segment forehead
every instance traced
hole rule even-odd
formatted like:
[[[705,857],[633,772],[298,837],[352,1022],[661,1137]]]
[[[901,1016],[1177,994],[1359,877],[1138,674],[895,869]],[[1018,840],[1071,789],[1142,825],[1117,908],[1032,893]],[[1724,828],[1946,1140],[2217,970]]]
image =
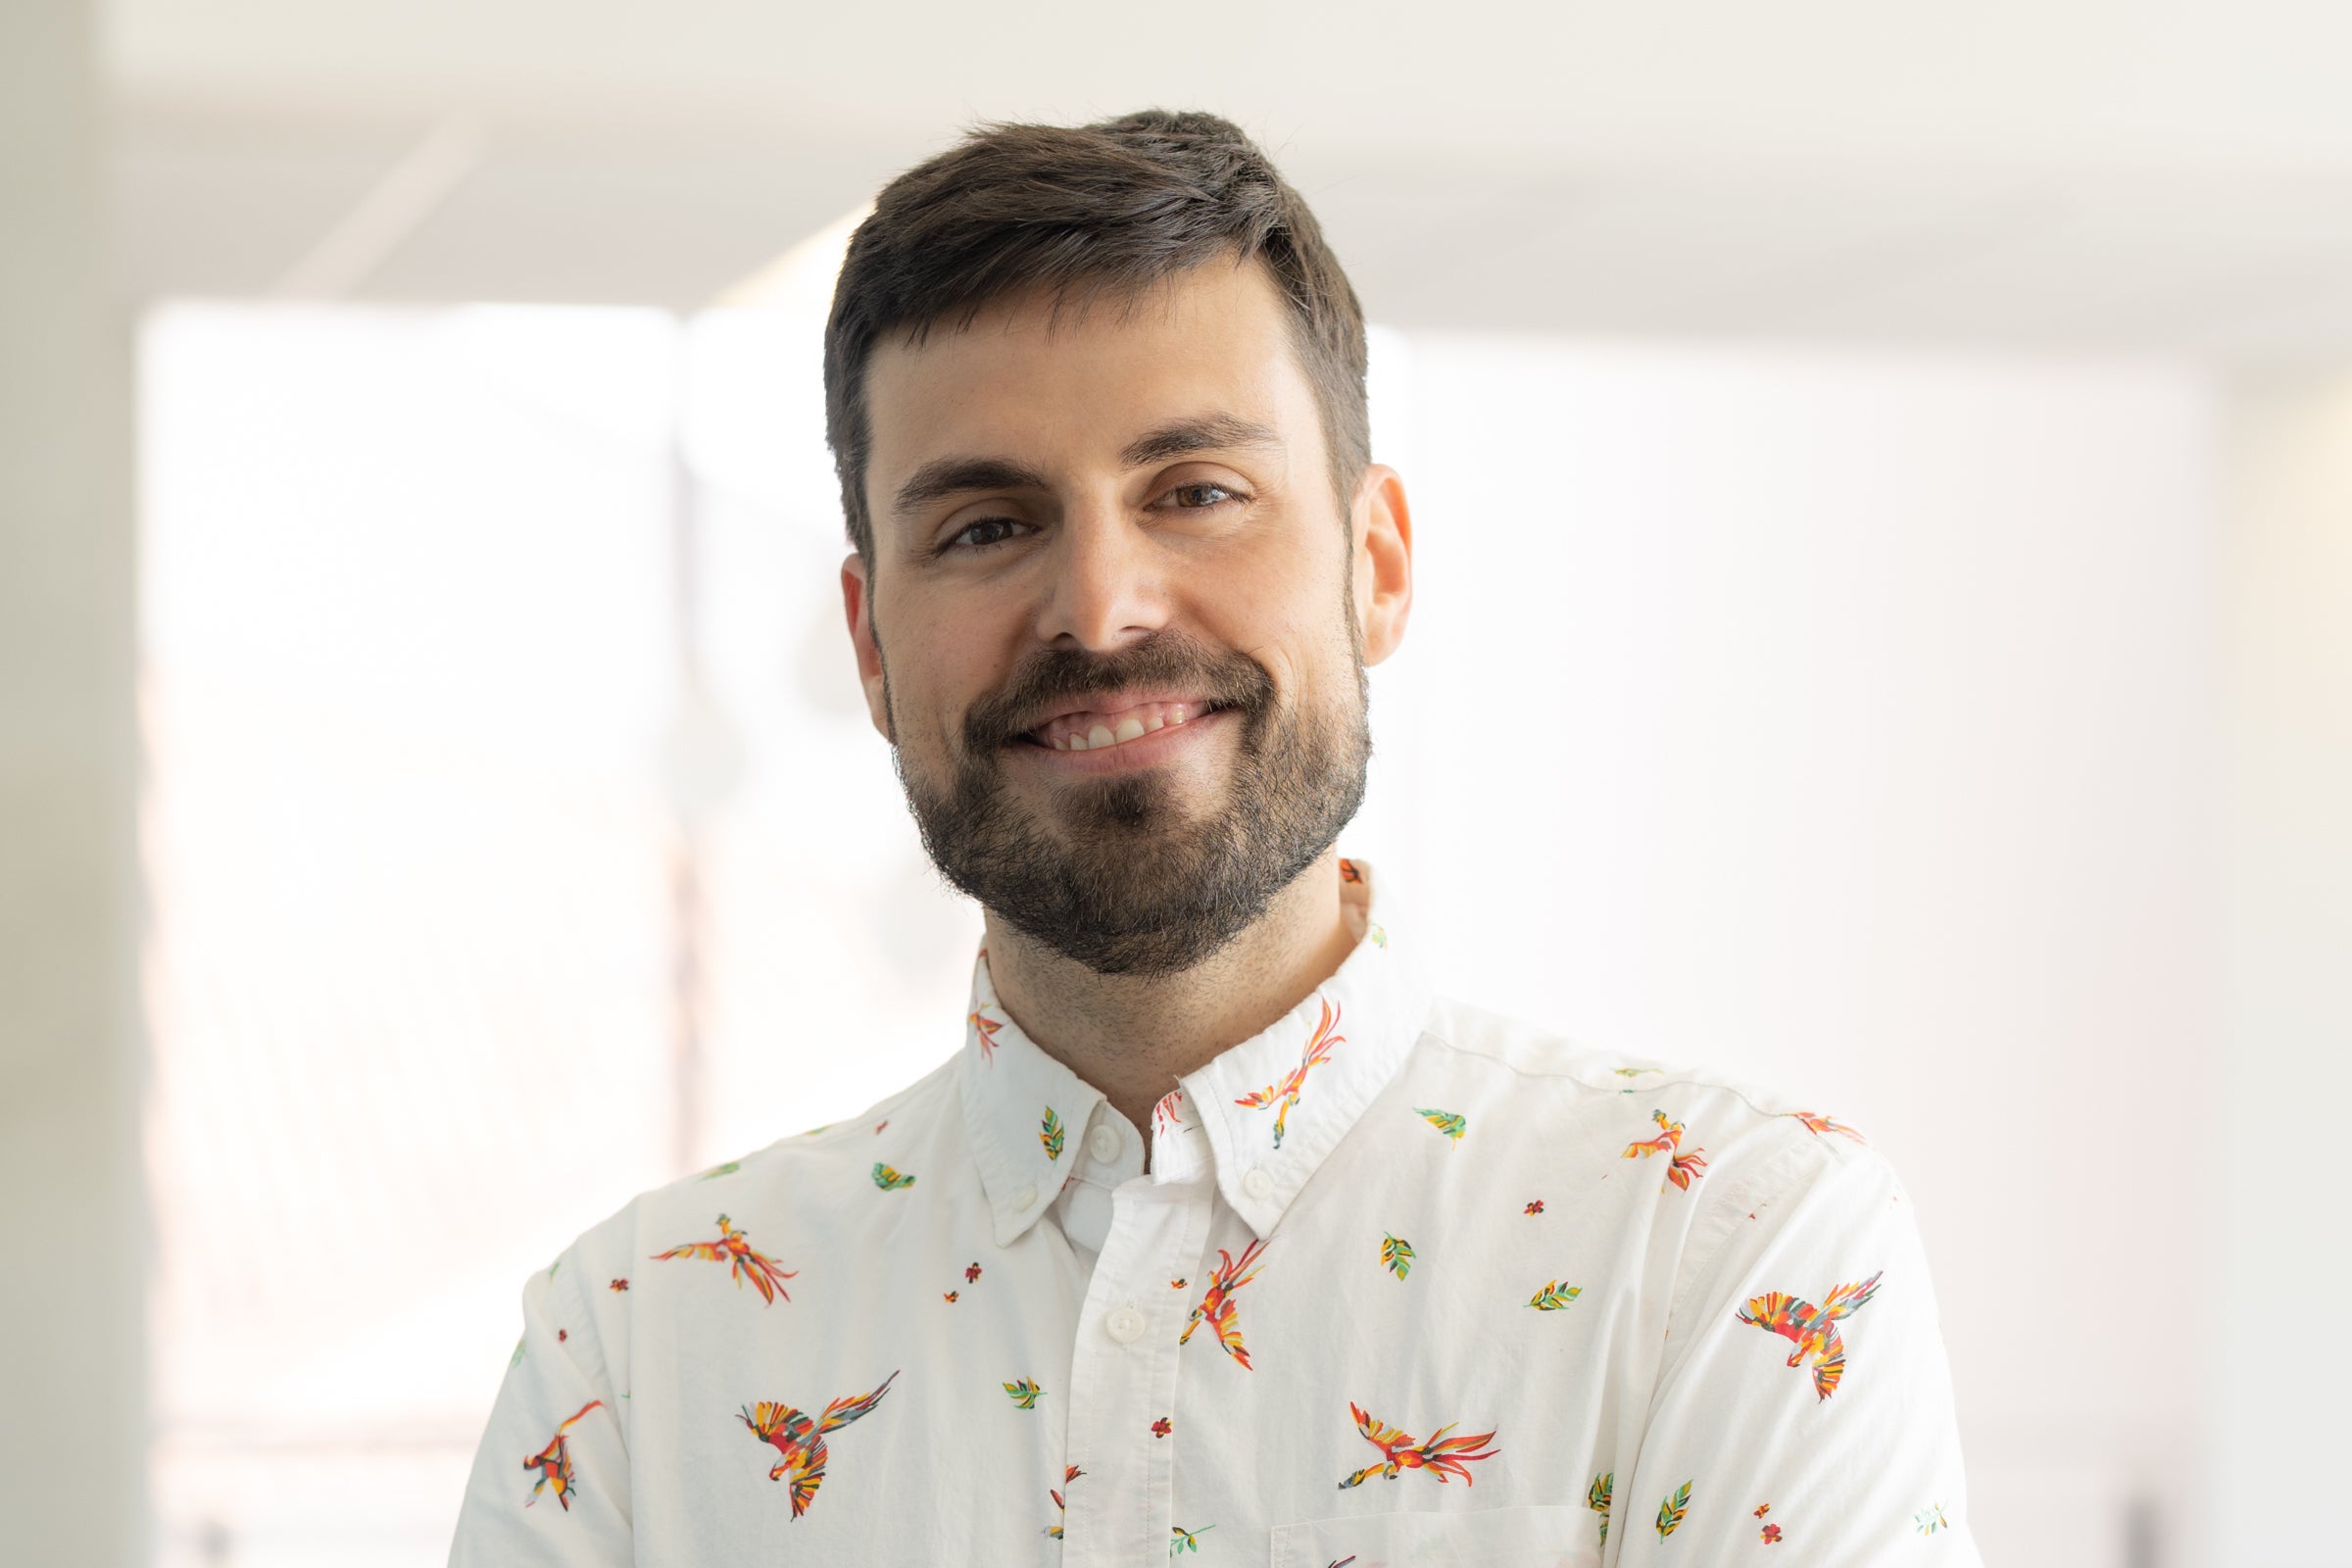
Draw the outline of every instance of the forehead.
[[[1028,296],[989,306],[967,327],[936,326],[916,344],[893,335],[877,346],[868,365],[865,391],[871,442],[866,477],[868,499],[890,495],[897,478],[941,456],[1008,456],[1042,466],[1078,466],[1115,453],[1138,434],[1177,418],[1223,414],[1250,418],[1281,431],[1296,463],[1318,432],[1311,390],[1298,359],[1289,306],[1263,266],[1214,261],[1136,294],[1106,294],[1089,303]]]

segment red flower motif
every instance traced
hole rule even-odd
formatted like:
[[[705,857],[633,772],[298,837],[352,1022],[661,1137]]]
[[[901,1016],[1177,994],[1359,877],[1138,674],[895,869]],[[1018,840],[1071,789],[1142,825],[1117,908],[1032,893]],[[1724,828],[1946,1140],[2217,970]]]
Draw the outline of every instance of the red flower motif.
[[[1162,1416],[1153,1422],[1151,1429],[1155,1437],[1166,1437],[1172,1430],[1172,1423],[1168,1417]]]

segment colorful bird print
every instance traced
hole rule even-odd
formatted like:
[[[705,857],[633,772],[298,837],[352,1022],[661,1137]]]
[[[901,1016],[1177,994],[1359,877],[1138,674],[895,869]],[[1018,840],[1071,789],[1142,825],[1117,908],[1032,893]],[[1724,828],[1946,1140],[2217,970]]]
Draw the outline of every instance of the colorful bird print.
[[[1367,935],[1376,947],[1386,951],[1389,945],[1389,937],[1384,928],[1377,922],[1368,922]]]
[[[1768,1544],[1780,1544],[1783,1539],[1781,1527],[1776,1523],[1766,1523],[1761,1527],[1760,1540]]]
[[[877,1187],[884,1191],[902,1190],[914,1184],[916,1179],[913,1175],[901,1173],[894,1167],[884,1162],[876,1162],[872,1168],[872,1179]]]
[[[1001,1385],[1018,1407],[1024,1410],[1034,1409],[1037,1400],[1045,1391],[1033,1379],[1026,1378],[1013,1382]]]
[[[589,1412],[602,1404],[602,1400],[592,1400],[559,1425],[549,1444],[537,1454],[524,1458],[524,1469],[538,1471],[539,1475],[525,1503],[526,1508],[536,1501],[542,1490],[553,1484],[555,1496],[564,1511],[568,1512],[568,1497],[577,1491],[566,1436],[569,1428]]]
[[[1169,1417],[1163,1416],[1153,1420],[1150,1429],[1155,1438],[1163,1438],[1172,1432],[1172,1423]]]
[[[1581,1287],[1570,1286],[1555,1280],[1547,1282],[1532,1297],[1527,1304],[1531,1307],[1541,1310],[1561,1310],[1570,1305],[1581,1294]]]
[[[1692,1482],[1687,1480],[1681,1487],[1662,1501],[1656,1520],[1656,1530],[1662,1540],[1670,1536],[1683,1521],[1690,1507]]]
[[[1415,1107],[1416,1112],[1429,1122],[1451,1141],[1457,1145],[1466,1130],[1466,1120],[1462,1115],[1441,1109]]]
[[[1752,1510],[1752,1516],[1761,1519],[1769,1512],[1771,1504],[1764,1502]]]
[[[1542,1214],[1544,1210],[1544,1200],[1539,1199],[1532,1200],[1526,1204],[1523,1213],[1530,1216]]]
[[[873,1132],[878,1135],[887,1128],[888,1124],[887,1117],[885,1119],[877,1123],[873,1129]]]
[[[1474,1481],[1466,1464],[1494,1456],[1499,1449],[1475,1450],[1494,1437],[1494,1432],[1455,1438],[1446,1437],[1458,1423],[1448,1423],[1418,1444],[1398,1428],[1386,1425],[1350,1401],[1349,1407],[1359,1433],[1384,1454],[1383,1461],[1359,1470],[1339,1484],[1340,1491],[1353,1488],[1376,1475],[1395,1480],[1406,1469],[1421,1469],[1434,1474],[1441,1484],[1457,1475],[1468,1484]]]
[[[738,1160],[730,1160],[711,1167],[696,1176],[698,1181],[707,1181],[732,1174],[740,1170],[742,1163]],[[821,1127],[811,1131],[822,1131]]]
[[[1656,1137],[1629,1144],[1623,1157],[1645,1157],[1654,1153],[1668,1154],[1670,1161],[1667,1180],[1687,1192],[1694,1178],[1703,1174],[1706,1164],[1700,1148],[1694,1148],[1686,1153],[1680,1151],[1685,1129],[1684,1124],[1671,1120],[1663,1110],[1653,1111],[1653,1118],[1662,1131]]]
[[[1273,1147],[1279,1150],[1284,1134],[1288,1111],[1298,1103],[1308,1075],[1313,1068],[1327,1060],[1332,1047],[1346,1040],[1336,1032],[1340,1012],[1328,1000],[1321,999],[1321,1016],[1304,1049],[1299,1064],[1267,1088],[1236,1099],[1234,1103],[1250,1108],[1262,1108],[1271,1104],[1279,1104],[1273,1128]]]
[[[1416,1253],[1411,1245],[1402,1239],[1385,1233],[1380,1250],[1381,1263],[1401,1280],[1407,1277]]]
[[[997,1044],[996,1035],[1003,1026],[1003,1021],[989,1018],[984,1010],[976,1009],[968,1015],[968,1022],[975,1034],[985,1063],[993,1063],[993,1054]]]
[[[1916,1531],[1925,1536],[1932,1536],[1948,1527],[1940,1501],[1915,1511],[1914,1520]]]
[[[982,1267],[975,1261],[967,1265],[964,1271],[964,1278],[967,1283],[975,1283],[982,1273]]]
[[[730,1262],[732,1275],[739,1290],[748,1278],[766,1303],[771,1305],[777,1297],[790,1300],[782,1282],[797,1275],[797,1271],[784,1271],[770,1258],[750,1247],[746,1233],[734,1227],[724,1212],[715,1220],[722,1234],[717,1241],[685,1244],[655,1255],[654,1261],[686,1258]]]
[[[1189,1282],[1188,1279],[1180,1277],[1170,1282],[1172,1289],[1181,1290],[1187,1288]]]
[[[1053,1107],[1048,1106],[1043,1117],[1039,1134],[1040,1141],[1051,1160],[1057,1160],[1064,1148],[1065,1138],[1065,1128]]]
[[[1857,1284],[1839,1284],[1833,1289],[1819,1307],[1786,1293],[1774,1292],[1751,1298],[1736,1314],[1736,1319],[1788,1339],[1794,1347],[1786,1364],[1794,1369],[1808,1356],[1814,1357],[1813,1380],[1820,1400],[1826,1400],[1836,1391],[1845,1366],[1845,1351],[1838,1322],[1854,1314],[1872,1298],[1883,1275],[1882,1271]]]
[[[825,1436],[872,1412],[899,1373],[895,1370],[883,1384],[867,1394],[835,1399],[816,1418],[781,1402],[761,1401],[741,1410],[738,1417],[759,1440],[775,1447],[781,1456],[768,1474],[771,1481],[791,1478],[791,1516],[797,1519],[808,1508],[824,1477],[828,1454]]]
[[[1236,1293],[1256,1276],[1258,1262],[1267,1243],[1262,1239],[1251,1240],[1238,1259],[1225,1249],[1219,1249],[1220,1263],[1214,1269],[1200,1301],[1194,1307],[1178,1343],[1188,1343],[1195,1329],[1206,1321],[1221,1348],[1248,1371],[1252,1366],[1238,1326]]]
[[[949,1303],[954,1303],[959,1299],[959,1293],[952,1290],[943,1294],[943,1299]]]
[[[1867,1144],[1867,1140],[1857,1130],[1838,1122],[1830,1116],[1806,1111],[1796,1111],[1788,1113],[1819,1137],[1837,1133],[1860,1144]]]
[[[1057,1514],[1066,1515],[1066,1505],[1061,1491],[1050,1489],[1049,1494],[1056,1508]],[[1085,1473],[1078,1465],[1066,1465],[1063,1483],[1064,1488]],[[1064,1539],[1063,1523],[1057,1522],[1044,1533],[1055,1540]]]
[[[1171,1556],[1199,1550],[1199,1536],[1213,1528],[1213,1524],[1187,1531],[1184,1527],[1172,1526]]]
[[[629,1288],[629,1280],[624,1277],[612,1279],[609,1283],[609,1289],[614,1293],[625,1293]]]
[[[1155,1133],[1163,1124],[1172,1130],[1182,1127],[1181,1110],[1183,1090],[1171,1090],[1154,1103],[1152,1119]]]
[[[1613,1471],[1595,1476],[1589,1487],[1587,1499],[1588,1507],[1599,1515],[1599,1541],[1605,1545],[1613,1489]]]

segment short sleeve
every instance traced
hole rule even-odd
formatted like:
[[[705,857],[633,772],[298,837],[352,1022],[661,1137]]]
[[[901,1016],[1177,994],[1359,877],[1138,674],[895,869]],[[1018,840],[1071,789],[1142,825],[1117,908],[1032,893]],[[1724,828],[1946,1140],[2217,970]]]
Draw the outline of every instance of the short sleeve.
[[[1949,1374],[1935,1297],[1909,1200],[1886,1160],[1871,1149],[1828,1145],[1803,1132],[1746,1183],[1730,1182],[1711,1195],[1720,1206],[1699,1229],[1670,1315],[1665,1361],[1632,1473],[1610,1477],[1608,1562],[1620,1568],[1741,1561],[1770,1546],[1808,1568],[1852,1568],[1892,1563],[1929,1568],[1981,1568],[1971,1533]]]
[[[622,1415],[602,1356],[598,1332],[579,1287],[579,1273],[568,1252],[548,1270],[532,1274],[522,1293],[524,1332],[508,1369],[472,1467],[452,1547],[451,1568],[622,1568],[633,1561],[628,1463]]]

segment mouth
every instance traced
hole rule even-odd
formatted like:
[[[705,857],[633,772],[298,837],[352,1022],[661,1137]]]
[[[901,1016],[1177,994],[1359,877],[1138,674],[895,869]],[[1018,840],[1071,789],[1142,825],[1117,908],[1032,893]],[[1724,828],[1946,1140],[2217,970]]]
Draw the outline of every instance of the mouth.
[[[1102,699],[1102,707],[1068,709],[1016,737],[1013,742],[1060,752],[1100,751],[1130,745],[1167,729],[1183,726],[1226,710],[1232,705],[1195,697],[1135,702],[1116,695]]]

